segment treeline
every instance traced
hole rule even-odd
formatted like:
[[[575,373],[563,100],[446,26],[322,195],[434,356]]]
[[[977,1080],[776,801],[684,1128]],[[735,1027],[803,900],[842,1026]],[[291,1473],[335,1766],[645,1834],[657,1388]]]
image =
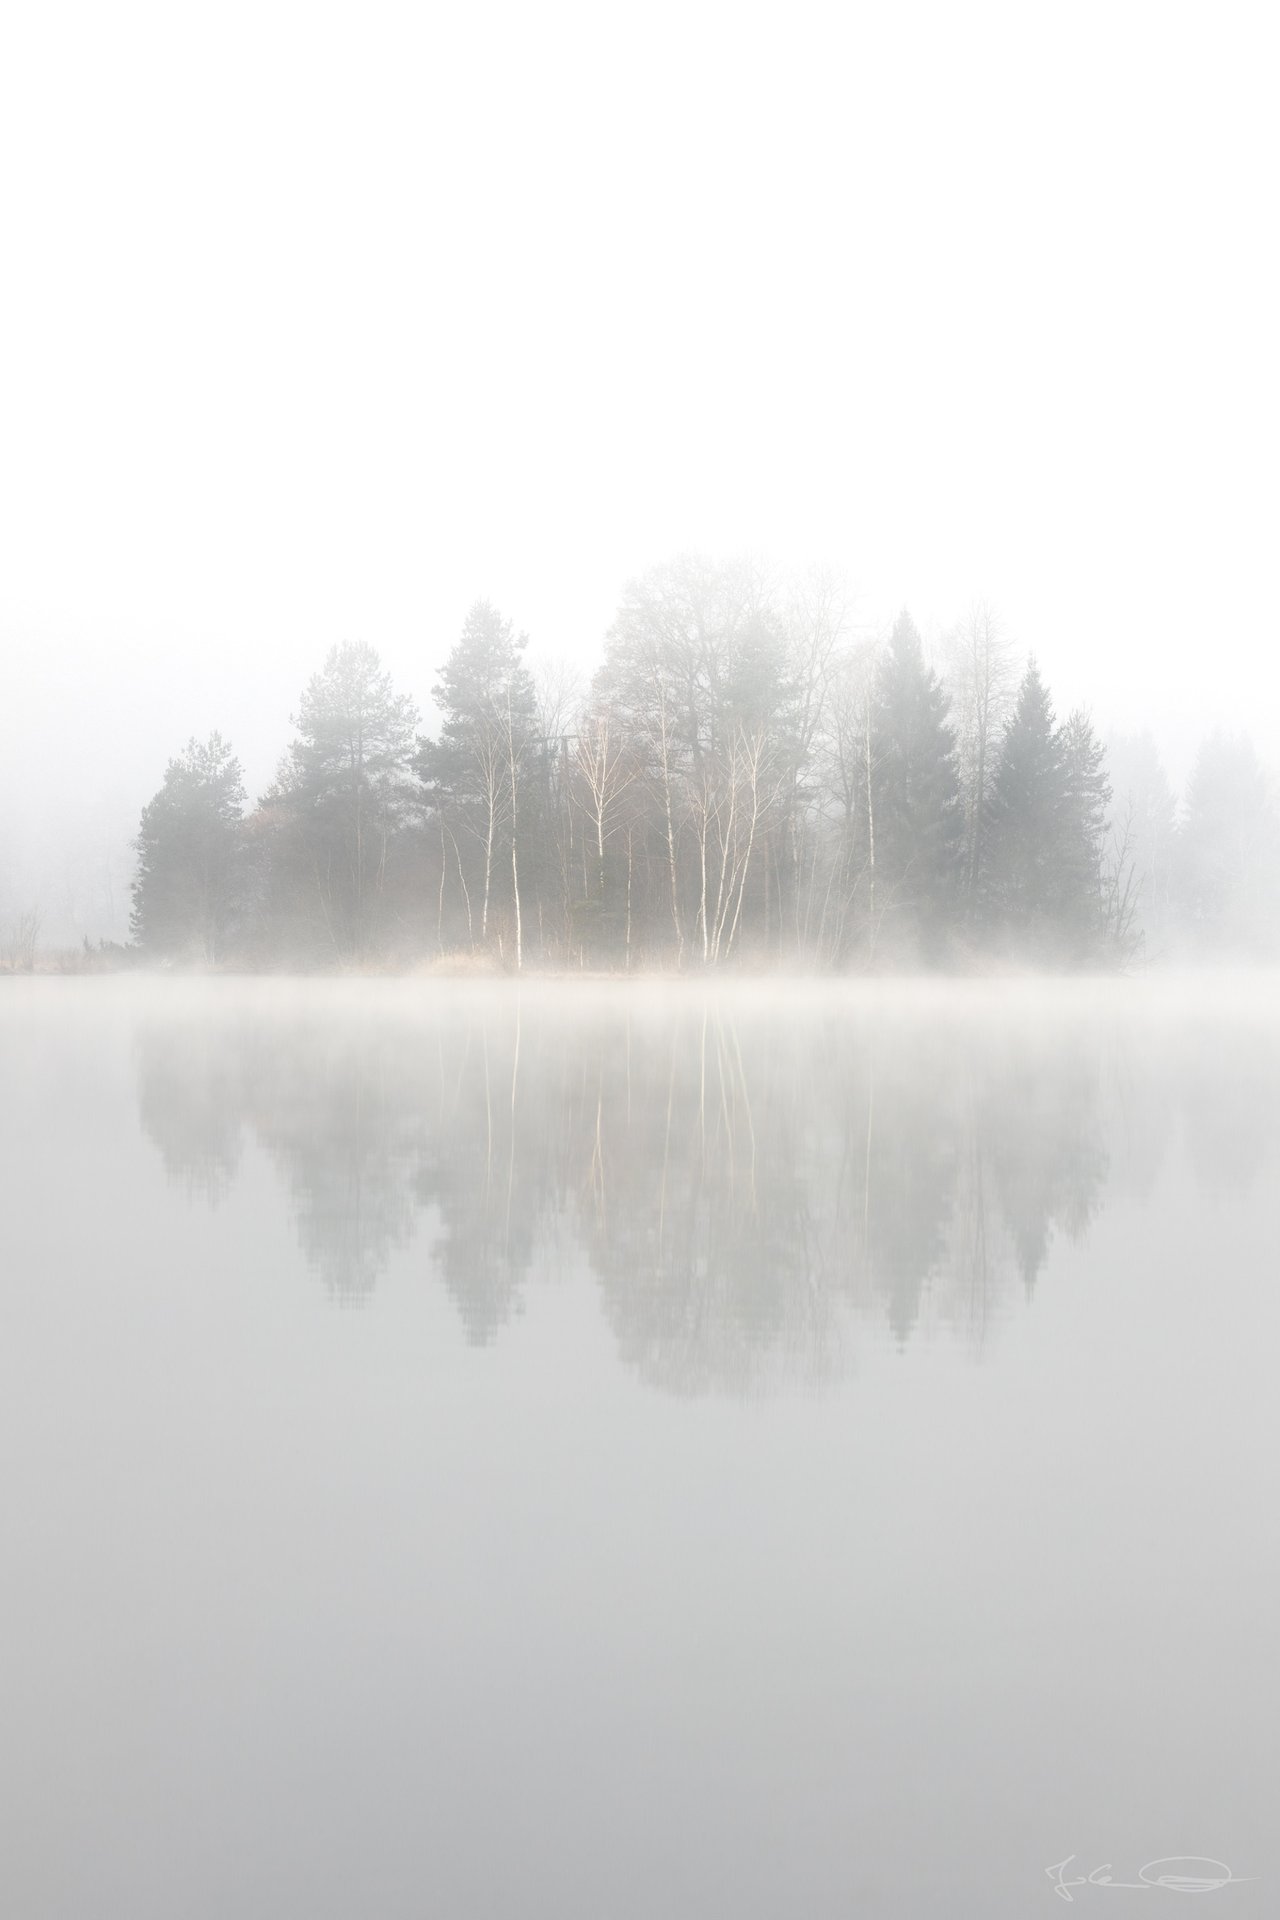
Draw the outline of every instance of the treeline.
[[[555,671],[536,681],[525,661],[526,638],[488,602],[476,602],[432,689],[440,727],[432,738],[367,643],[337,645],[304,691],[275,781],[251,811],[233,748],[218,734],[188,744],[141,815],[132,932],[144,955],[213,965],[349,967],[470,954],[509,967],[719,966],[731,961],[841,968],[976,966],[1006,960],[1056,966],[1107,964],[1177,948],[1263,956],[1277,950],[1280,836],[1268,781],[1246,741],[1208,741],[1189,785],[1183,817],[1148,741],[1129,743],[1120,791],[1086,712],[1058,719],[1034,661],[1024,667],[981,609],[949,636],[935,667],[907,613],[877,641],[854,632],[834,578],[816,574],[780,587],[751,566],[684,556],[629,584],[588,688]]]

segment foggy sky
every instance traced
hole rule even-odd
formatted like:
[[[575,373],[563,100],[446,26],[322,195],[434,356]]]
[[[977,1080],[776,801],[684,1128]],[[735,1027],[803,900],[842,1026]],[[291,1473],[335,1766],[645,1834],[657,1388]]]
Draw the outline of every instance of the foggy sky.
[[[1262,6],[1204,12],[1165,7],[755,8],[86,7],[9,8],[0,46],[0,907],[38,891],[50,927],[73,911],[74,874],[124,844],[173,751],[216,725],[240,750],[252,795],[268,781],[303,684],[335,640],[367,638],[422,706],[472,599],[486,594],[532,636],[534,652],[593,664],[625,577],[684,547],[844,566],[870,626],[907,604],[928,636],[985,596],[1022,647],[1036,650],[1061,710],[1088,699],[1102,730],[1152,725],[1177,779],[1207,725],[1249,725],[1265,759],[1276,760],[1278,274],[1272,233],[1279,152]],[[84,931],[121,931],[118,902]]]

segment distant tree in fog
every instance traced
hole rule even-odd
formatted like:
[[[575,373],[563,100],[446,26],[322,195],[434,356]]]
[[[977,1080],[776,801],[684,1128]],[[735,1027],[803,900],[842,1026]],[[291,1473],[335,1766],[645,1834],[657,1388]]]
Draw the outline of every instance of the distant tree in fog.
[[[927,664],[919,633],[905,610],[896,622],[874,677],[871,698],[872,759],[867,792],[869,854],[873,862],[875,937],[883,930],[891,950],[933,958],[939,955],[948,921],[954,916],[960,868],[963,827],[954,733],[949,720],[949,699],[935,672]]]
[[[215,731],[204,743],[191,738],[183,752],[168,764],[162,786],[143,811],[135,847],[139,863],[132,890],[132,933],[137,944],[152,956],[214,963],[222,958],[245,904],[247,877],[242,821],[245,798],[241,767],[227,743]]]
[[[438,738],[418,741],[414,764],[422,795],[455,850],[460,886],[474,891],[478,909],[478,934],[482,944],[488,940],[495,895],[510,909],[513,925],[519,916],[519,834],[530,829],[528,784],[537,736],[535,686],[523,657],[527,642],[487,599],[472,605],[460,636],[438,676],[433,697],[442,719]],[[508,872],[513,878],[508,889],[503,880]],[[449,871],[445,860],[442,885]]]
[[[1140,946],[1150,959],[1162,954],[1170,937],[1177,803],[1150,732],[1133,736],[1122,736],[1108,741],[1107,756],[1113,788],[1113,812],[1105,862],[1111,926],[1123,945],[1135,950]]]
[[[716,563],[700,555],[683,554],[629,582],[606,641],[605,658],[593,688],[593,705],[637,751],[652,797],[656,840],[648,850],[654,871],[665,869],[665,911],[677,960],[688,954],[705,964],[730,951],[742,923],[732,924],[733,912],[756,877],[763,841],[761,813],[774,803],[781,716],[787,700],[782,626],[759,571],[746,562]]]
[[[1107,771],[1105,748],[1097,738],[1088,715],[1078,708],[1069,716],[1060,733],[1064,781],[1060,845],[1062,896],[1062,954],[1065,959],[1085,958],[1098,951],[1104,934],[1103,867],[1112,791]]]
[[[585,939],[588,925],[594,928],[596,950],[621,944],[629,960],[630,944],[635,812],[632,796],[639,766],[611,715],[603,711],[586,714],[579,725],[571,767],[570,795],[581,816],[586,840],[587,875],[578,912],[579,938]]]
[[[989,855],[983,882],[987,921],[1026,929],[1052,919],[1057,891],[1057,844],[1063,780],[1055,717],[1047,689],[1032,659],[1021,682],[1015,709],[1000,749],[989,799],[985,835]]]
[[[414,799],[410,770],[418,716],[412,700],[397,693],[375,650],[364,642],[332,647],[321,670],[305,688],[295,723],[297,731],[262,807],[268,817],[269,912],[303,932],[316,952],[344,961],[360,961],[376,948],[391,842],[410,817]]]
[[[1104,928],[1103,856],[1111,794],[1105,770],[1105,755],[1085,714],[1075,712],[1061,728],[1057,725],[1047,689],[1033,660],[1024,675],[1013,717],[1002,742],[991,791],[986,832],[987,855],[983,897],[988,933],[1017,956],[1055,963],[1079,962],[1100,951]]]
[[[1018,692],[1014,650],[989,606],[979,603],[945,641],[945,683],[951,698],[951,720],[956,733],[957,761],[964,821],[961,883],[970,900],[977,895],[981,884],[989,801],[1001,739]]]
[[[1185,817],[1177,843],[1176,890],[1181,927],[1189,945],[1202,951],[1230,948],[1249,958],[1276,952],[1280,944],[1280,822],[1271,786],[1249,739],[1215,734],[1201,746],[1188,786]]]

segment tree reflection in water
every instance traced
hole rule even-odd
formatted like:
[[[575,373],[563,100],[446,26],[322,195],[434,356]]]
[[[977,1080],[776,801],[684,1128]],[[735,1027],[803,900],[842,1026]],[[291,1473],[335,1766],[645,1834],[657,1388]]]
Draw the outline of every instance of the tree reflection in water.
[[[1020,1295],[1030,1296],[1056,1235],[1079,1240],[1112,1189],[1150,1190],[1180,1110],[1196,1172],[1217,1186],[1259,1179],[1276,1144],[1278,1068],[1274,1038],[1207,1029],[1179,1042],[1169,1032],[1123,1029],[1083,995],[1062,1001],[824,989],[815,994],[611,988],[414,989],[308,990],[284,1000],[217,992],[141,1029],[137,1051],[139,1117],[173,1181],[214,1202],[230,1191],[247,1134],[262,1146],[288,1190],[303,1254],[336,1300],[367,1300],[396,1250],[419,1245],[425,1270],[442,1281],[473,1344],[492,1342],[519,1307],[525,1288],[558,1271],[567,1244],[587,1259],[621,1355],[647,1380],[678,1392],[757,1392],[782,1379],[818,1380],[852,1365],[857,1327],[873,1320],[901,1346],[944,1328],[979,1347]]]

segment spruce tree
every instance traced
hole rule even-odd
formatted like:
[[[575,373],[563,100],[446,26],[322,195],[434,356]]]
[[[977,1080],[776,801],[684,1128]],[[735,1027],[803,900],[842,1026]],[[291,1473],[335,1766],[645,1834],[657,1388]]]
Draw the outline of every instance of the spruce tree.
[[[873,926],[875,943],[936,958],[955,905],[963,827],[954,732],[949,723],[949,699],[938,678],[926,662],[920,636],[905,610],[898,618],[876,674],[871,707],[872,761],[866,810],[869,814],[868,847],[874,842],[874,916],[884,924],[884,936]]]
[[[1102,856],[1111,791],[1105,768],[1105,754],[1085,713],[1074,712],[1062,727],[1057,726],[1049,694],[1033,659],[1022,681],[1014,714],[1001,745],[988,813],[988,864],[983,896],[989,934],[1019,955],[1055,964],[1077,964],[1098,952],[1103,933]]]
[[[1075,710],[1060,731],[1064,784],[1061,826],[1061,886],[1060,905],[1064,959],[1085,960],[1099,951],[1104,935],[1103,860],[1112,791],[1107,773],[1105,749],[1096,737],[1086,712]]]
[[[1042,957],[1056,943],[1061,886],[1060,857],[1066,781],[1062,745],[1048,692],[1033,658],[1022,680],[1012,718],[1001,745],[990,797],[986,837],[987,855],[983,900],[989,934]]]

